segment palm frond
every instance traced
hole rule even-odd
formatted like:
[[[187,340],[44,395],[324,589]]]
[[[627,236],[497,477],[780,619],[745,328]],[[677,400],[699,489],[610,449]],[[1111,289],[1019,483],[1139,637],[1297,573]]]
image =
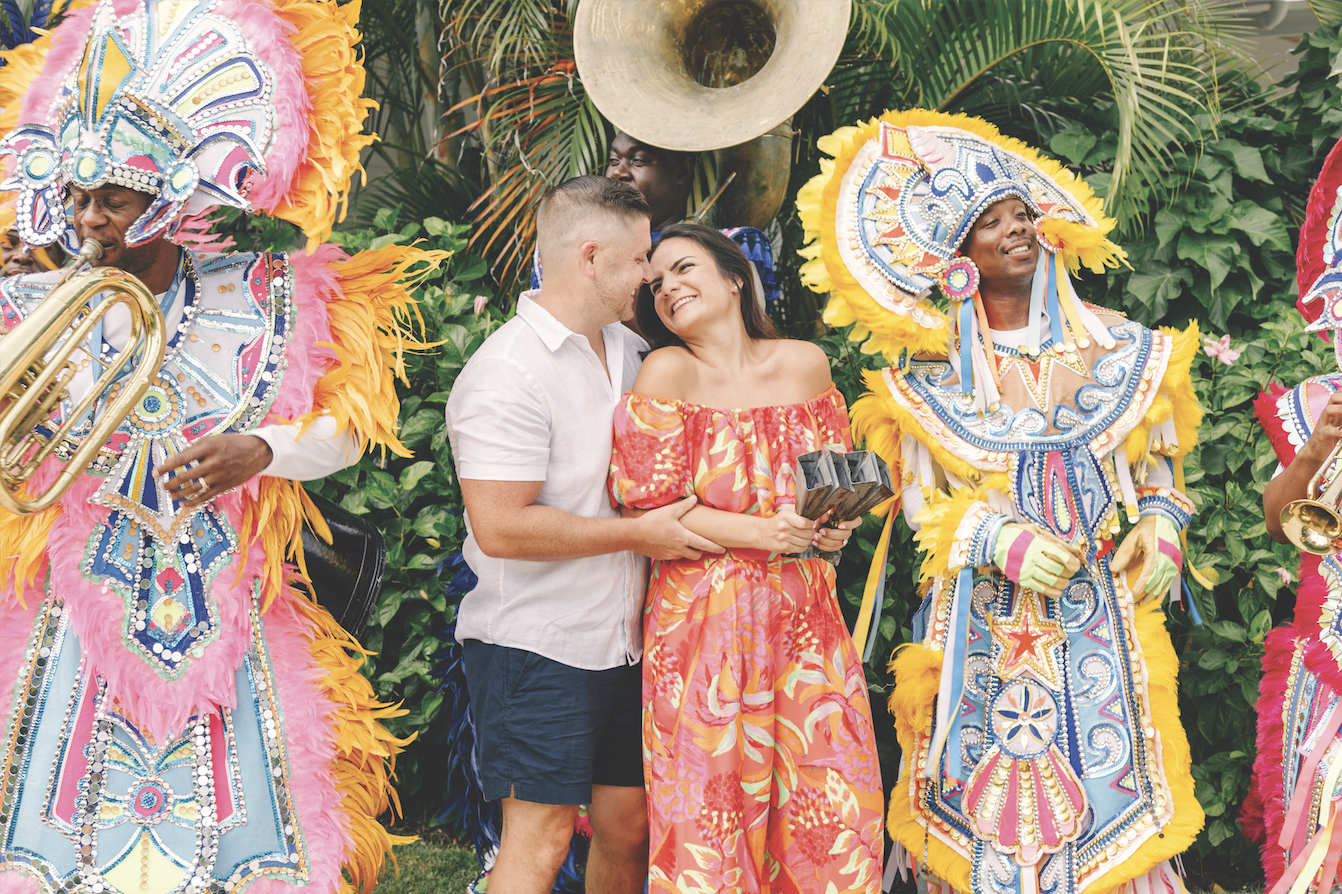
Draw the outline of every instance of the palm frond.
[[[1174,154],[1194,137],[1194,114],[1214,107],[1217,62],[1238,37],[1226,13],[1231,7],[1221,0],[1192,3],[1154,2],[1147,0],[990,0],[964,4],[949,0],[905,0],[888,21],[889,32],[902,51],[897,65],[907,86],[895,104],[994,116],[982,87],[985,79],[995,79],[999,88],[1015,77],[1038,85],[1048,96],[1078,102],[1112,99],[1118,111],[1118,148],[1106,201],[1109,210],[1122,216],[1136,212],[1134,197],[1167,192],[1172,186],[1164,175]]]

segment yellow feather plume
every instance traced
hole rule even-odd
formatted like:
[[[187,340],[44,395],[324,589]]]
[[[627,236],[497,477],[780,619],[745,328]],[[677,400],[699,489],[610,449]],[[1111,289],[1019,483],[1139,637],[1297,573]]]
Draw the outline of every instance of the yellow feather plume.
[[[312,110],[309,149],[286,200],[272,215],[296,224],[307,237],[311,249],[328,239],[334,222],[344,219],[346,198],[352,175],[363,170],[358,159],[360,150],[377,139],[375,135],[361,133],[370,110],[377,107],[377,102],[362,97],[365,73],[360,52],[355,49],[362,39],[357,29],[361,0],[339,5],[333,0],[288,0],[274,5],[276,13],[296,28],[290,38],[301,59]]]
[[[898,457],[898,444],[903,433],[912,434],[929,449],[934,460],[944,469],[967,481],[977,481],[985,473],[950,452],[936,438],[929,436],[914,416],[893,398],[881,371],[867,370],[862,375],[869,391],[854,403],[850,411],[850,422],[854,438],[878,445],[894,445],[893,449],[887,446],[878,450],[891,466],[893,471],[896,467],[889,457]],[[881,449],[891,451],[888,456]],[[898,369],[892,375],[899,375]]]
[[[39,513],[23,516],[0,509],[0,587],[11,588],[20,605],[26,605],[24,599],[27,589],[31,587],[40,595],[46,581],[38,577],[44,570],[47,560],[46,548],[52,526],[62,513],[59,504]]]
[[[322,684],[335,707],[334,727],[337,735],[334,774],[354,844],[343,865],[349,879],[343,891],[370,894],[376,884],[386,857],[392,854],[392,846],[413,842],[416,837],[392,835],[377,819],[390,808],[400,815],[400,803],[390,782],[394,775],[395,755],[416,738],[416,734],[402,740],[389,733],[382,721],[407,714],[403,708],[379,702],[369,680],[361,671],[365,656],[373,654],[362,648],[325,610],[304,600],[305,609],[317,627],[312,647],[314,657],[325,673]]]
[[[341,296],[327,304],[337,363],[316,385],[314,405],[317,409],[296,421],[306,425],[328,411],[342,431],[352,426],[369,444],[377,444],[403,457],[411,454],[397,438],[399,404],[394,379],[407,383],[404,360],[405,351],[423,351],[433,346],[416,335],[423,332],[423,321],[410,291],[451,256],[449,252],[394,245],[360,252],[349,259],[330,263],[340,282]]]
[[[1171,457],[1184,457],[1197,444],[1197,434],[1203,415],[1191,378],[1191,364],[1200,349],[1199,330],[1196,321],[1190,321],[1188,327],[1182,331],[1172,327],[1161,327],[1161,332],[1172,340],[1172,350],[1155,399],[1142,419],[1129,435],[1125,445],[1127,457],[1130,463],[1137,463],[1145,457],[1153,429],[1168,419],[1172,419],[1178,441],[1178,449],[1170,453]]]

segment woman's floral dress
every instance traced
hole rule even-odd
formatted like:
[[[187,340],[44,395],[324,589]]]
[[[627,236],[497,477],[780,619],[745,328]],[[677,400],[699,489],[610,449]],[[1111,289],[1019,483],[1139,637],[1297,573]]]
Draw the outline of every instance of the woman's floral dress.
[[[654,563],[645,606],[643,684],[643,752],[651,825],[651,891],[827,892],[879,892],[882,839],[882,787],[863,667],[836,603],[834,569],[822,559],[800,560],[758,550],[730,549],[723,554]],[[707,507],[768,517],[794,502],[793,467],[797,456],[817,449],[848,450],[851,442],[844,398],[832,387],[810,401],[786,406],[723,410],[629,393],[617,407],[610,488],[616,503],[639,509],[656,508],[693,494]]]

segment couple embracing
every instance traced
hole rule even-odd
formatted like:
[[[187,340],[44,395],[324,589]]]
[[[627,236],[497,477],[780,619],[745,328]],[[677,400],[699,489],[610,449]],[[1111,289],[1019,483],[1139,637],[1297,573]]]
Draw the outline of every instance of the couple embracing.
[[[748,262],[737,246],[715,230],[691,224],[668,226],[651,245],[648,206],[636,188],[591,175],[567,181],[548,193],[538,215],[539,250],[546,275],[541,289],[521,295],[516,317],[494,333],[468,363],[448,400],[448,426],[471,531],[463,550],[480,583],[463,600],[458,616],[486,799],[502,799],[502,842],[490,881],[493,894],[548,891],[565,856],[578,805],[587,804],[594,834],[586,878],[588,891],[723,890],[865,891],[878,889],[882,848],[881,781],[864,674],[834,596],[834,570],[825,560],[791,558],[808,547],[842,550],[854,525],[814,522],[795,513],[792,471],[797,456],[817,449],[851,449],[847,410],[818,347],[778,337],[756,296]],[[621,323],[635,315],[651,346]]]

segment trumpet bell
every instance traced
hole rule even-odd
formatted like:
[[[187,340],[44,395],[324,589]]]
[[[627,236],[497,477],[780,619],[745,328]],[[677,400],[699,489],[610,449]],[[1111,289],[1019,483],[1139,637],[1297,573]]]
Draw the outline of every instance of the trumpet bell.
[[[586,0],[578,5],[574,25],[575,60],[586,91],[602,114],[627,135],[650,145],[677,151],[707,151],[746,143],[783,123],[821,86],[843,48],[851,11],[849,0]]]
[[[1280,520],[1283,531],[1292,544],[1303,551],[1315,555],[1324,556],[1342,550],[1342,520],[1335,508],[1316,500],[1303,499],[1292,501],[1281,511]]]

